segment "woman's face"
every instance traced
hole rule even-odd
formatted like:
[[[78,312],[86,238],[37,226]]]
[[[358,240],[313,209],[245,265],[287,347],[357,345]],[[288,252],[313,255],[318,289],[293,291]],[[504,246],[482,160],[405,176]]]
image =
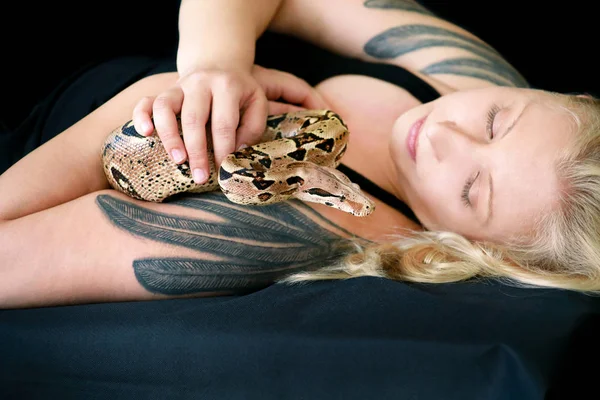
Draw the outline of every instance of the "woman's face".
[[[527,235],[536,217],[553,208],[559,190],[555,169],[558,159],[567,149],[576,130],[572,115],[559,107],[556,98],[542,91],[499,87],[456,92],[410,110],[401,116],[394,125],[390,151],[399,176],[399,189],[414,212],[427,229],[453,231],[471,239],[501,242],[519,235]],[[414,144],[416,158],[411,157],[411,132],[418,131]]]

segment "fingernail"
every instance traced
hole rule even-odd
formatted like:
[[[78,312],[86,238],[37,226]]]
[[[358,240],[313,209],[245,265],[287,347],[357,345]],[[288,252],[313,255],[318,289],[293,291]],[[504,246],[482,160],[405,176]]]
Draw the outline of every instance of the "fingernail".
[[[195,183],[200,184],[204,183],[207,177],[205,171],[204,171],[201,169],[198,168],[193,170],[192,175],[195,182]]]
[[[184,157],[183,153],[179,150],[178,149],[174,149],[171,154],[172,154],[172,157],[175,162],[178,163],[182,162],[184,159]]]
[[[238,147],[237,151],[239,151],[249,146],[245,145],[247,144],[242,144]]]

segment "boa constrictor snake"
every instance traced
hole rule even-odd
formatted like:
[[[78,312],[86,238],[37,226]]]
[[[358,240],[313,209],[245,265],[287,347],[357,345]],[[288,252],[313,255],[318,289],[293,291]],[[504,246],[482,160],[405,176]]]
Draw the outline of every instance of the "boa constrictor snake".
[[[102,162],[107,179],[113,188],[133,198],[160,203],[178,193],[198,193],[220,189],[232,203],[247,205],[266,205],[294,198],[308,202],[320,203],[357,216],[368,216],[375,208],[374,203],[346,176],[336,169],[346,150],[349,132],[339,115],[330,110],[309,110],[269,116],[262,138],[258,144],[239,150],[227,156],[217,173],[209,133],[207,137],[210,172],[208,182],[199,185],[193,181],[188,163],[177,164],[170,160],[157,134],[146,137],[136,131],[131,120],[112,131],[102,145]],[[179,132],[182,136],[181,123],[178,117]]]

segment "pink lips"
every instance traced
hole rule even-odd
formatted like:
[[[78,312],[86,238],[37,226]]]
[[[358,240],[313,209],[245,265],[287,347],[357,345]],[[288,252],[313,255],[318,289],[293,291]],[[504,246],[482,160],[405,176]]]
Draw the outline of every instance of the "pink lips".
[[[426,120],[426,116],[425,116],[415,122],[411,127],[408,134],[406,141],[407,148],[410,155],[412,159],[416,162],[416,151],[417,149],[418,137],[424,122]]]

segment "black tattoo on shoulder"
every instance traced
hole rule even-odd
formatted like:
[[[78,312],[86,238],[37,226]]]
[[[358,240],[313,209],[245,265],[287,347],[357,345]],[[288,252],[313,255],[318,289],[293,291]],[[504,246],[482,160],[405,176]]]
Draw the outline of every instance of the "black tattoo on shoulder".
[[[203,259],[201,255],[194,258],[147,258],[135,260],[133,264],[135,275],[140,284],[150,292],[171,295],[179,295],[208,292],[240,293],[254,290],[268,286],[284,276],[297,272],[317,269],[336,260],[350,249],[350,241],[332,231],[337,230],[349,236],[353,235],[297,200],[265,206],[245,208],[231,202],[221,193],[217,191],[182,197],[164,204],[201,210],[214,216],[218,222],[197,218],[181,217],[174,213],[158,212],[110,195],[99,195],[96,200],[98,206],[113,225],[136,236],[189,249],[218,257],[219,261]]]
[[[515,70],[501,55],[488,45],[459,33],[444,28],[420,24],[393,27],[385,31],[368,41],[364,47],[364,51],[370,56],[380,59],[387,59],[394,58],[426,48],[435,47],[451,47],[465,50],[472,55],[446,59],[424,67],[420,72],[430,75],[439,74],[448,74],[478,78],[488,81],[500,86],[530,87],[524,77]]]
[[[404,11],[420,13],[426,15],[435,15],[423,6],[411,0],[366,0],[363,5],[368,8],[391,9],[396,9]]]

